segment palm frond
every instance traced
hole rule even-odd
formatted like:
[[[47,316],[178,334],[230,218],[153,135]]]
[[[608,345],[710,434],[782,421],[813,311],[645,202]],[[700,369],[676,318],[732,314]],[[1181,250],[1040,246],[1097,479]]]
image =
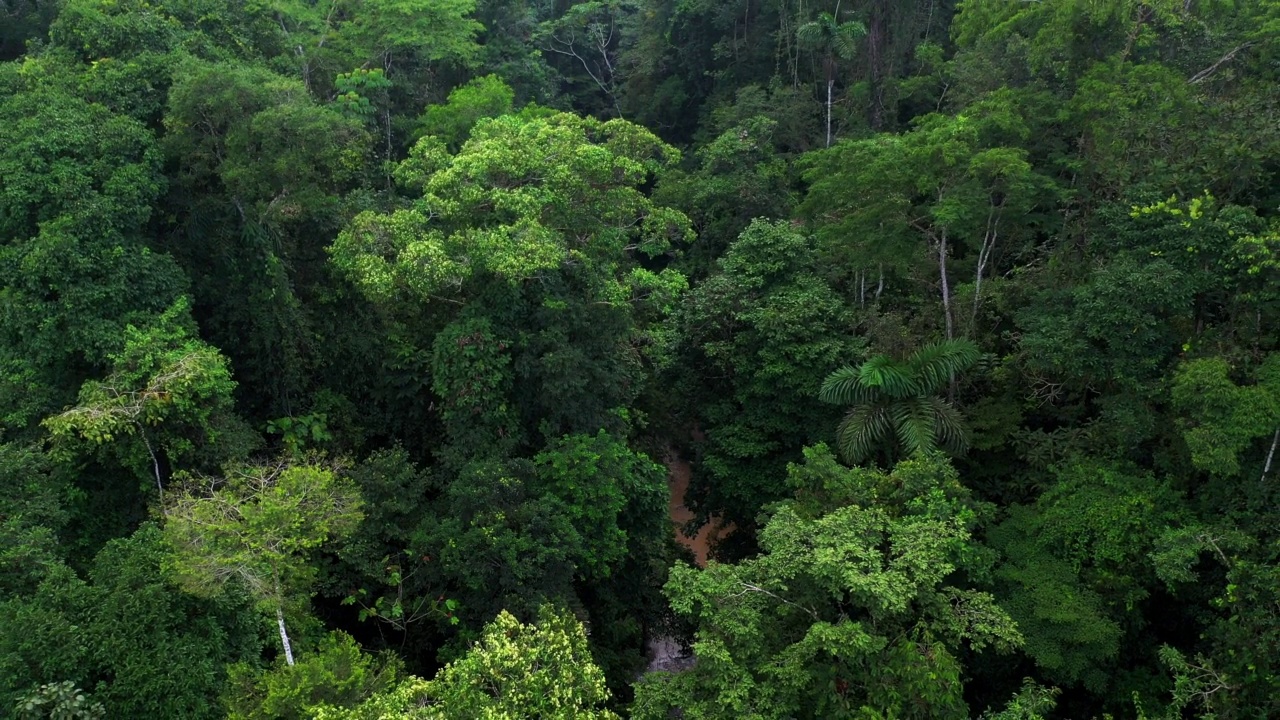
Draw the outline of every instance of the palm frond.
[[[909,370],[919,384],[920,394],[925,395],[936,393],[948,384],[953,377],[973,367],[981,357],[981,352],[973,342],[967,339],[956,339],[929,344],[916,351],[908,361]]]
[[[801,25],[796,32],[796,36],[801,45],[809,49],[822,49],[826,44],[828,35],[833,29],[834,21],[828,13],[823,13],[818,19]]]
[[[831,47],[834,54],[843,59],[849,60],[856,54],[857,41],[868,33],[866,27],[858,21],[850,21],[838,24],[834,29],[831,40]]]
[[[912,369],[886,356],[880,355],[867,360],[859,369],[859,378],[862,386],[878,389],[886,395],[897,398],[920,394],[920,388]]]
[[[873,392],[861,383],[859,371],[851,366],[844,366],[834,371],[825,378],[819,393],[819,399],[824,402],[843,405],[853,405],[868,402],[873,398]]]
[[[823,12],[815,19],[798,27],[796,31],[797,38],[807,49],[833,53],[847,59],[852,56],[856,41],[867,34],[866,26],[855,20],[841,22],[831,13]]]
[[[931,398],[916,397],[903,400],[895,403],[892,409],[893,422],[897,436],[904,452],[909,455],[914,455],[936,448],[935,423]]]
[[[970,441],[970,435],[958,410],[940,397],[932,397],[928,399],[933,417],[935,435],[939,447],[954,455],[962,454],[968,449]]]
[[[886,408],[878,405],[861,405],[852,409],[841,422],[837,430],[837,444],[841,455],[848,463],[855,464],[863,461],[874,452],[875,448],[888,438],[892,423]]]

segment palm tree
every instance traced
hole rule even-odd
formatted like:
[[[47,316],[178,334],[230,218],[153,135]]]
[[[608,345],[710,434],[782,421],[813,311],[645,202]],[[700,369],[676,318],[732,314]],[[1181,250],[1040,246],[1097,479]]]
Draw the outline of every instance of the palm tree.
[[[817,19],[800,26],[796,31],[798,43],[821,54],[823,62],[827,86],[826,117],[826,146],[830,147],[832,138],[831,125],[833,88],[836,75],[836,66],[839,59],[851,59],[854,54],[856,41],[866,34],[866,27],[858,21],[838,22],[839,7],[837,3],[836,14],[822,12]]]
[[[938,394],[959,374],[973,367],[981,357],[977,345],[966,339],[941,341],[921,348],[902,362],[882,355],[871,358],[857,368],[846,366],[831,373],[824,381],[819,396],[824,402],[853,406],[837,429],[837,446],[847,462],[862,462],[884,443],[895,440],[901,453],[910,455],[941,448],[953,453],[963,452],[968,447],[968,433],[957,410]]]

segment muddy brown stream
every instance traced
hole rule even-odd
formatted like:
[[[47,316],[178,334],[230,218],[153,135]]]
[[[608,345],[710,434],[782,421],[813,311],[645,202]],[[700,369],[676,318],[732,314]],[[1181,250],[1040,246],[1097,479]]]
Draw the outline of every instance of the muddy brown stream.
[[[699,567],[705,566],[712,545],[732,528],[723,528],[718,518],[714,518],[709,522],[701,527],[695,536],[690,537],[681,532],[682,526],[693,518],[694,514],[685,504],[685,496],[688,490],[692,472],[690,463],[679,456],[675,450],[670,450],[665,461],[668,470],[669,498],[669,518],[674,528],[677,541],[691,550]]]
[[[733,530],[732,525],[725,527],[719,518],[713,518],[701,527],[692,538],[682,533],[682,527],[694,517],[694,513],[686,506],[685,500],[691,479],[692,467],[674,448],[669,448],[663,461],[668,471],[668,515],[676,540],[681,544],[690,549],[698,566],[704,567],[716,542]],[[691,667],[694,661],[692,657],[683,654],[680,644],[671,637],[657,636],[649,639],[649,670],[679,671]],[[704,440],[702,434],[696,430],[691,434],[694,440]]]

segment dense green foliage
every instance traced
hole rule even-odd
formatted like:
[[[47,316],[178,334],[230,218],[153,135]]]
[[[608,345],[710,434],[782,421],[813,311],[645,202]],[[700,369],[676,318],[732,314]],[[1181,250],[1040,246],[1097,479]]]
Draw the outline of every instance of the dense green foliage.
[[[1280,716],[1280,40],[1277,0],[558,0],[275,0],[5,0],[0,3],[0,716],[26,718],[442,719],[447,718],[1263,718]],[[708,523],[723,529],[701,568],[681,544]]]

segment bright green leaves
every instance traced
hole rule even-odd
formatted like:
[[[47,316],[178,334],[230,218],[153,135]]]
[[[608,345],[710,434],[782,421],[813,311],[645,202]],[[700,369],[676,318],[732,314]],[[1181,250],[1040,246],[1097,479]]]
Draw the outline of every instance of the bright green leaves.
[[[534,624],[522,624],[505,611],[485,628],[478,644],[461,659],[444,667],[431,683],[427,694],[441,709],[440,717],[447,719],[480,718],[499,720],[522,718],[592,718],[607,720],[617,716],[601,707],[609,696],[602,674],[592,661],[584,628],[571,614],[544,606]]]
[[[1040,542],[1076,567],[1092,567],[1103,573],[1133,573],[1134,564],[1141,561],[1164,530],[1180,524],[1187,517],[1182,498],[1165,483],[1147,475],[1130,475],[1105,466],[1078,464],[1057,470],[1058,481],[1037,500]],[[1107,581],[1116,591],[1117,580],[1111,579]]]
[[[523,624],[505,610],[486,626],[478,642],[462,657],[444,667],[431,682],[411,676],[392,689],[351,708],[328,706],[315,709],[315,720],[617,720],[618,716],[601,706],[610,698],[601,672],[592,661],[583,624],[567,612],[544,605],[534,623]]]
[[[515,284],[567,266],[583,264],[591,269],[597,293],[611,300],[628,295],[609,288],[620,283],[616,270],[636,247],[653,256],[689,239],[688,221],[681,214],[657,208],[636,188],[678,158],[678,153],[641,128],[622,121],[604,123],[563,114],[524,121],[510,116],[479,122],[457,156],[449,156],[440,141],[428,137],[418,142],[396,176],[404,183],[421,189],[423,196],[410,207],[388,215],[369,213],[358,216],[333,245],[334,262],[372,296],[386,300],[398,289],[422,298],[461,294],[471,278],[497,277]]]
[[[481,119],[510,114],[513,110],[514,92],[502,79],[494,74],[477,78],[451,91],[445,104],[428,106],[420,117],[418,131],[421,135],[434,136],[444,141],[451,150],[456,152],[465,141],[474,125]]]
[[[305,597],[315,569],[308,561],[308,554],[330,540],[340,538],[353,531],[362,518],[362,500],[353,482],[331,469],[312,465],[281,465],[233,469],[225,479],[191,478],[180,491],[167,494],[165,538],[175,551],[170,565],[175,578],[188,592],[206,596],[221,594],[229,581],[240,583],[266,609],[277,610],[299,596]]]
[[[824,383],[822,394],[832,402],[849,403],[868,402],[878,395],[899,398],[939,393],[954,380],[954,376],[971,368],[981,357],[978,347],[969,340],[957,340],[926,345],[901,362],[885,356],[876,356],[867,360],[854,373],[850,367],[832,374]]]
[[[387,79],[382,69],[366,69],[360,68],[348,73],[339,73],[335,80],[335,88],[338,94],[335,102],[346,113],[370,120],[377,110],[369,96],[384,95],[393,84]]]
[[[54,718],[58,720],[102,720],[106,717],[104,707],[76,687],[75,683],[66,681],[41,685],[38,689],[19,699],[16,708],[19,720],[44,720],[44,718]]]
[[[389,212],[367,211],[352,219],[331,248],[333,263],[372,301],[410,328],[410,342],[430,349],[431,410],[438,413],[445,432],[434,477],[439,491],[416,521],[404,570],[416,591],[453,599],[463,640],[502,608],[528,616],[543,600],[582,602],[593,616],[654,594],[646,585],[664,536],[661,470],[626,446],[627,409],[642,387],[641,351],[654,324],[676,308],[676,299],[686,287],[683,276],[665,267],[673,250],[691,237],[688,218],[649,199],[643,190],[680,156],[651,133],[623,121],[603,123],[562,113],[531,112],[476,120],[495,96],[499,105],[509,103],[496,81],[478,83],[429,116],[439,133],[422,137],[393,175],[414,196]],[[634,620],[619,610],[615,648],[630,666],[643,635]],[[622,678],[622,664],[605,659],[612,677]],[[623,585],[631,595],[614,601]]]
[[[421,62],[452,61],[468,61],[477,52],[475,36],[482,26],[470,17],[475,9],[475,0],[347,0],[339,17],[346,21],[330,26],[336,29],[335,44],[351,53],[348,66],[358,66],[377,60],[383,60],[395,53],[405,53]]]
[[[1029,678],[1024,678],[1021,691],[1016,694],[1000,712],[988,711],[981,716],[982,720],[1046,720],[1046,716],[1057,706],[1057,697],[1062,691],[1057,688],[1045,688]]]
[[[841,22],[831,14],[826,12],[820,14],[816,20],[801,25],[796,31],[797,39],[805,48],[824,56],[824,63],[833,64],[836,58],[847,60],[852,58],[856,50],[855,42],[867,33],[865,26],[857,21]],[[828,70],[828,75],[834,74],[834,70]]]
[[[94,445],[104,445],[135,434],[141,439],[152,461],[144,475],[154,471],[156,484],[162,483],[156,451],[163,448],[170,461],[177,461],[196,448],[190,435],[193,431],[201,444],[215,444],[219,439],[219,424],[225,426],[232,406],[231,394],[235,387],[226,359],[215,349],[192,337],[188,304],[182,300],[160,316],[152,326],[144,329],[126,327],[124,348],[111,356],[112,371],[105,379],[84,383],[76,406],[43,421],[54,437],[78,437]],[[148,435],[159,436],[154,446]]]
[[[1231,477],[1240,473],[1240,455],[1252,447],[1259,438],[1270,436],[1280,425],[1280,356],[1271,355],[1257,371],[1257,384],[1241,386],[1231,379],[1231,367],[1225,359],[1207,358],[1186,362],[1179,367],[1173,383],[1172,398],[1175,407],[1183,416],[1179,422],[1194,464],[1198,468],[1216,475]]]
[[[986,593],[947,585],[959,569],[980,570],[983,564],[970,535],[971,505],[949,467],[931,459],[901,464],[892,474],[839,467],[824,446],[808,451],[806,465],[791,467],[793,486],[837,492],[815,506],[811,500],[779,505],[760,534],[761,555],[734,565],[711,564],[706,570],[675,568],[667,588],[674,610],[698,621],[695,667],[678,675],[653,675],[638,687],[635,718],[662,718],[671,707],[680,707],[689,718],[966,717],[955,651],[965,642],[978,649],[991,644],[1005,651],[1021,644],[1021,637],[1009,618]],[[866,504],[840,504],[852,496],[866,499]]]
[[[376,658],[364,652],[351,636],[341,632],[334,632],[324,637],[313,651],[306,654],[293,666],[279,665],[261,672],[244,662],[228,667],[227,689],[222,700],[227,708],[227,720],[286,720],[312,718],[319,708],[327,706],[351,707],[378,693],[386,691],[395,682],[400,663],[393,658]]]
[[[294,417],[278,418],[267,423],[265,429],[268,434],[277,434],[281,436],[281,444],[289,457],[296,457],[302,455],[304,451],[313,447],[318,447],[334,439],[327,426],[327,415],[323,413],[313,413]]]

